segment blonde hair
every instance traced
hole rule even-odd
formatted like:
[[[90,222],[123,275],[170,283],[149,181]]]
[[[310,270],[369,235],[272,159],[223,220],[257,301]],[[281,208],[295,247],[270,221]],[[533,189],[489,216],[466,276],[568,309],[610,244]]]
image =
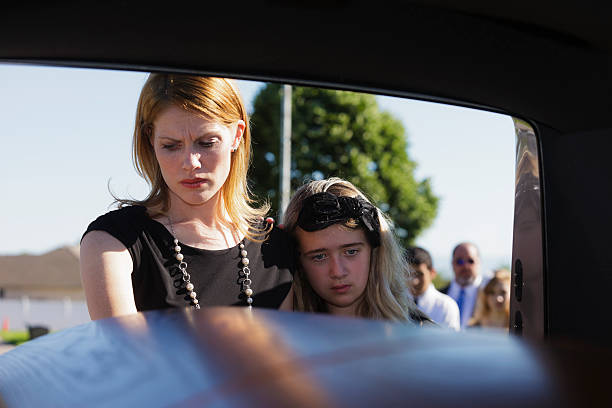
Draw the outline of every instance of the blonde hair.
[[[176,106],[226,126],[230,126],[241,120],[246,124],[238,149],[232,153],[229,175],[221,189],[221,205],[217,209],[216,215],[220,222],[226,223],[226,213],[233,225],[248,237],[254,239],[263,233],[260,220],[269,210],[268,203],[259,208],[254,207],[247,181],[247,174],[250,162],[251,150],[251,139],[249,121],[244,104],[237,88],[230,79],[187,75],[151,73],[143,86],[138,102],[133,139],[133,159],[136,170],[147,182],[151,189],[147,197],[142,201],[117,199],[120,206],[133,205],[144,205],[152,216],[166,214],[170,205],[168,187],[165,182],[151,142],[155,120],[162,111],[170,106]]]
[[[487,301],[487,296],[494,293],[495,287],[498,284],[507,283],[509,287],[511,280],[511,273],[506,269],[502,268],[494,271],[494,275],[478,293],[473,316],[468,322],[468,326],[475,326],[479,325],[484,326],[488,325],[492,318],[492,312]],[[509,322],[509,317],[510,313],[509,308],[509,302],[505,305],[504,312],[504,322],[499,322],[504,324],[507,326]]]
[[[406,321],[410,320],[413,313],[412,306],[405,293],[405,285],[407,270],[403,257],[403,253],[391,229],[390,222],[382,212],[377,208],[380,225],[380,246],[372,249],[368,280],[364,295],[357,306],[357,315],[361,317]],[[370,202],[366,196],[351,183],[336,177],[318,181],[312,181],[300,187],[291,198],[286,211],[283,222],[285,230],[295,239],[295,231],[297,227],[297,220],[304,201],[307,197],[322,192],[328,192],[337,196],[360,197]],[[310,312],[327,312],[327,307],[323,300],[312,288],[298,262],[294,276],[294,310]],[[359,228],[358,224],[350,220],[343,225],[348,228]]]

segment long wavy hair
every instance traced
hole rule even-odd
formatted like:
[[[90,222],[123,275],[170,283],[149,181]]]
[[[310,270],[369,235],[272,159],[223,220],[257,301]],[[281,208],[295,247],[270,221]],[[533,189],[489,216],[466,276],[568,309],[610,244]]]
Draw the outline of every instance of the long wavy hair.
[[[413,314],[412,304],[406,296],[405,287],[407,268],[403,257],[403,253],[390,226],[390,222],[384,214],[377,208],[381,229],[381,243],[379,247],[372,249],[368,279],[364,294],[356,307],[357,315],[361,317],[402,321],[410,321]],[[283,219],[284,228],[296,243],[295,231],[297,227],[297,220],[304,201],[309,196],[322,192],[328,192],[337,196],[360,197],[371,202],[364,194],[351,183],[339,178],[333,177],[328,179],[317,181],[312,181],[300,187],[291,198]],[[314,291],[297,260],[294,278],[294,310],[302,311],[328,313],[327,306],[323,299]],[[348,220],[343,226],[351,229],[362,228],[352,220]]]
[[[248,187],[247,176],[251,155],[251,136],[248,116],[238,89],[230,79],[222,78],[160,73],[151,73],[142,88],[138,103],[133,138],[133,158],[136,171],[146,180],[150,187],[150,192],[144,200],[116,199],[120,207],[128,205],[145,205],[151,217],[166,214],[170,205],[169,189],[163,178],[151,141],[155,120],[162,111],[170,106],[176,106],[226,126],[230,126],[241,120],[246,124],[238,149],[232,153],[229,175],[221,189],[221,204],[217,209],[218,220],[228,226],[227,216],[231,224],[251,239],[256,239],[263,234],[261,219],[270,210],[267,203],[260,207],[255,207]]]

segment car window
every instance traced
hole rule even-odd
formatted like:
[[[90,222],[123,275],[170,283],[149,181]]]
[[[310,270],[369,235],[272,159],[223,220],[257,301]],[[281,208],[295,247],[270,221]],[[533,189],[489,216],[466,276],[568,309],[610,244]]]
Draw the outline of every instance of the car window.
[[[3,146],[0,152],[1,187],[3,195],[0,223],[4,232],[0,240],[0,308],[5,326],[20,329],[30,325],[45,325],[57,330],[89,320],[78,274],[78,244],[89,222],[113,208],[113,197],[143,199],[148,187],[133,169],[131,149],[136,102],[148,73],[138,72],[0,64],[0,118]],[[479,246],[482,276],[488,280],[496,269],[511,267],[515,158],[515,129],[512,117],[485,111],[425,101],[309,87],[291,86],[291,151],[290,180],[291,192],[305,180],[336,176],[345,177],[364,190],[391,217],[403,246],[420,245],[431,253],[437,274],[434,284],[440,289],[453,280],[452,249],[460,242],[469,241]],[[236,80],[251,116],[253,140],[253,165],[250,185],[260,199],[269,199],[276,217],[282,214],[280,186],[282,108],[283,94],[289,90],[281,84]]]

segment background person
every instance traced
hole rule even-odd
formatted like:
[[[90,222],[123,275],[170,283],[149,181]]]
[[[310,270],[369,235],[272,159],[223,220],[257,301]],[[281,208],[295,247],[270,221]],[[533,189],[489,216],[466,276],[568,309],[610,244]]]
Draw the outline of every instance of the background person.
[[[243,102],[233,82],[227,79],[169,74],[151,74],[144,85],[138,103],[133,144],[134,161],[140,175],[146,179],[151,189],[145,200],[119,200],[119,208],[99,217],[90,224],[83,236],[81,244],[80,269],[91,319],[127,314],[150,309],[207,305],[239,305],[278,308],[288,297],[292,279],[288,246],[280,230],[262,221],[269,207],[254,207],[248,191],[246,178],[251,148],[249,122]]]
[[[405,257],[407,264],[411,270],[408,279],[408,295],[414,300],[418,307],[434,321],[443,327],[447,327],[457,331],[461,330],[460,329],[459,309],[455,301],[448,296],[436,290],[432,282],[437,273],[433,266],[432,259],[428,251],[420,247],[409,247],[405,253]]]
[[[285,214],[284,226],[296,242],[296,272],[294,280],[294,309],[299,311],[328,313],[338,315],[416,322],[420,324],[432,322],[429,318],[417,309],[405,294],[405,270],[401,250],[383,214],[350,182],[337,178],[331,178],[326,180],[312,181],[299,188],[292,197]]]
[[[462,242],[455,246],[452,253],[452,265],[454,274],[454,278],[449,285],[442,289],[441,292],[446,294],[455,300],[458,306],[460,313],[460,325],[462,329],[466,327],[469,320],[473,314],[479,288],[482,282],[482,277],[480,271],[481,266],[479,250],[473,243],[467,242]]]
[[[499,269],[495,271],[493,276],[479,292],[474,314],[468,324],[471,327],[480,327],[503,328],[508,330],[509,326],[511,273],[506,269]]]

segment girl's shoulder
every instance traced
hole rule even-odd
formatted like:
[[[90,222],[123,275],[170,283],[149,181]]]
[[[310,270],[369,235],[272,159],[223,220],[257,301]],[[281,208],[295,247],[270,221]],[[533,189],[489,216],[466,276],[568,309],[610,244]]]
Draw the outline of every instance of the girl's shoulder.
[[[265,236],[265,240],[262,242],[261,249],[265,264],[266,263],[271,263],[283,268],[293,269],[293,246],[289,234],[284,229],[280,228],[276,225],[273,225]]]

